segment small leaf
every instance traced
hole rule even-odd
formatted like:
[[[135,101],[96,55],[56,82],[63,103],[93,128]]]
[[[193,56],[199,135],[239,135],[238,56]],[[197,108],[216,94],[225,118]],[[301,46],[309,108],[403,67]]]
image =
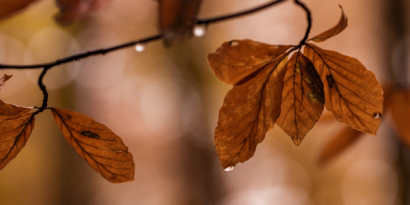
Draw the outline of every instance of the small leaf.
[[[322,83],[319,75],[310,60],[302,54],[297,52],[293,54],[288,64],[284,82],[284,87],[282,97],[281,113],[276,122],[292,139],[295,144],[299,145],[306,135],[313,127],[320,117],[324,108],[324,100],[323,83]]]
[[[407,147],[410,147],[410,129],[409,125],[410,119],[410,94],[409,90],[400,90],[393,94],[392,97],[391,103],[392,119],[394,122],[395,126],[394,126],[399,136],[404,143]]]
[[[122,183],[134,180],[135,167],[132,154],[128,151],[128,147],[124,145],[123,140],[104,125],[97,122],[91,118],[80,113],[59,108],[52,108],[51,110],[54,119],[67,141],[75,150],[93,169],[101,174],[104,178],[113,183]]]
[[[0,100],[0,170],[2,170],[11,160],[15,158],[25,145],[30,136],[31,132],[34,127],[34,117],[32,113],[30,113],[31,108],[26,108],[12,105],[4,102]]]
[[[338,24],[332,28],[308,40],[311,40],[317,42],[322,42],[342,32],[348,25],[348,21],[347,17],[344,12],[342,7],[339,5],[340,9],[341,7],[342,13],[341,18]]]
[[[318,160],[320,165],[324,165],[326,164],[338,156],[349,147],[355,143],[361,137],[363,133],[352,128],[347,126],[344,126],[341,131],[338,131],[336,135],[332,137],[329,141],[325,143],[319,154],[319,156]]]
[[[286,70],[287,54],[282,54],[262,68],[256,75],[245,82],[232,88],[227,94],[222,107],[219,113],[218,125],[215,131],[215,146],[221,163],[224,169],[234,166],[239,162],[243,162],[251,158],[254,154],[257,144],[263,141],[266,133],[273,128],[274,124],[280,113],[280,108],[283,86],[283,81]]]
[[[247,40],[234,40],[223,43],[221,47],[217,49],[217,51],[207,55],[208,61],[212,70],[220,81],[224,82],[231,85],[235,85],[242,81],[247,77],[261,69],[282,53],[283,53],[292,46],[286,45],[270,45],[246,39]]]
[[[0,20],[2,20],[18,13],[22,11],[27,7],[37,0],[0,0]]]
[[[5,75],[1,78],[0,79],[0,92],[1,90],[5,85],[6,81],[7,81],[13,76],[11,75],[3,74]]]
[[[173,42],[181,41],[186,38],[192,36],[192,30],[195,23],[195,19],[199,11],[202,0],[159,0],[159,25],[165,45],[170,46]]]
[[[383,113],[383,91],[374,74],[366,69],[357,59],[332,51],[322,49],[312,44],[306,44],[304,54],[312,61],[320,76],[324,85],[325,99],[325,107],[334,114],[337,120],[346,124],[357,130],[369,133],[375,135],[381,121],[380,117]],[[375,117],[377,114],[379,118]]]

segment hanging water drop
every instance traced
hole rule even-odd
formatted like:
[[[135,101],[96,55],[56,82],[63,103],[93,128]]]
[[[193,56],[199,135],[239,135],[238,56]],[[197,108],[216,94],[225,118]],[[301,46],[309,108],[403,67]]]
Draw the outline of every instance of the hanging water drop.
[[[201,37],[205,35],[206,31],[206,25],[204,24],[197,24],[199,25],[195,25],[193,29],[193,34],[197,37]]]
[[[234,170],[235,167],[233,166],[231,166],[226,168],[223,170],[227,172]]]
[[[135,50],[138,52],[143,52],[145,50],[146,46],[146,44],[144,43],[138,43],[137,45],[136,43]]]

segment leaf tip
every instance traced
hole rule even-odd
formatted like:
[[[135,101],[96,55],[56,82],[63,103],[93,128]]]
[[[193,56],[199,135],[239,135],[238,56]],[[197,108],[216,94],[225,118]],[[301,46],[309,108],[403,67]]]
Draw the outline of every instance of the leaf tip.
[[[303,140],[297,137],[296,138],[292,138],[292,140],[296,146],[299,146],[301,143],[302,141]]]

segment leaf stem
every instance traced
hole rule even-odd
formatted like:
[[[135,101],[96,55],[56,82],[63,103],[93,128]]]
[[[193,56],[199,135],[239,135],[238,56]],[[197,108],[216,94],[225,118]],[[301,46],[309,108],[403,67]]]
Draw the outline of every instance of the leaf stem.
[[[43,83],[43,79],[48,70],[52,68],[53,67],[44,67],[42,72],[39,77],[38,84],[39,87],[43,93],[43,100],[42,105],[37,111],[33,113],[33,116],[38,114],[42,112],[47,108],[48,98],[48,93],[46,87]]]
[[[303,46],[308,38],[312,25],[312,22],[310,10],[306,7],[306,5],[298,0],[294,0],[294,2],[305,10],[307,16],[308,26],[306,30],[305,35],[301,41],[300,42],[298,47],[299,47]]]

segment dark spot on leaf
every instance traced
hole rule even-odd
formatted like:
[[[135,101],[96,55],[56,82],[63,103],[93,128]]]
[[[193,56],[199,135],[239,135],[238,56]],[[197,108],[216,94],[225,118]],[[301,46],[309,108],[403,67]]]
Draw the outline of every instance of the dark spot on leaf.
[[[326,76],[328,83],[330,90],[332,88],[334,83],[334,79],[332,75],[328,75]]]
[[[97,134],[93,132],[86,130],[88,131],[83,131],[80,133],[84,136],[90,137],[91,138],[100,139],[100,136]]]

